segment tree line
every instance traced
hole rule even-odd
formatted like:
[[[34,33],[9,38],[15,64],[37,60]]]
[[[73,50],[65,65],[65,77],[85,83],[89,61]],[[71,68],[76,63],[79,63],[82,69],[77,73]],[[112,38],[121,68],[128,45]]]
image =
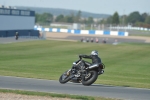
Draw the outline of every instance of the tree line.
[[[123,26],[130,25],[140,27],[150,28],[150,15],[147,13],[143,13],[141,14],[137,11],[133,12],[128,15],[123,15],[121,16],[117,13],[119,12],[116,12],[112,15],[110,17],[106,18],[96,21],[95,22],[93,17],[83,18],[81,17],[82,13],[81,11],[78,11],[77,14],[71,13],[70,15],[64,16],[63,14],[57,15],[59,16],[54,16],[50,13],[46,13],[40,14],[36,13],[35,18],[35,22],[38,23],[49,23],[56,22],[73,23],[79,23],[87,25],[96,24],[100,24],[116,26]]]
[[[143,13],[141,14],[137,11],[133,12],[128,15],[126,15],[118,16],[120,15],[116,12],[111,16],[105,20],[106,19],[101,20],[101,23],[110,24],[114,25],[118,25],[122,26],[129,25],[140,27],[150,28],[150,15],[147,13]]]

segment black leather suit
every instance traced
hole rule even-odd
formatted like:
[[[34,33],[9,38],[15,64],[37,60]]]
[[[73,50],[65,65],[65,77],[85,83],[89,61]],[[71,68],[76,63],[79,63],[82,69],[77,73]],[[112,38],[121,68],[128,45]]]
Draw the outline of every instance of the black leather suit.
[[[79,55],[80,60],[82,58],[92,59],[90,60],[92,60],[92,64],[88,62],[85,61],[85,65],[88,66],[96,64],[100,64],[101,63],[101,59],[97,56],[99,55]]]

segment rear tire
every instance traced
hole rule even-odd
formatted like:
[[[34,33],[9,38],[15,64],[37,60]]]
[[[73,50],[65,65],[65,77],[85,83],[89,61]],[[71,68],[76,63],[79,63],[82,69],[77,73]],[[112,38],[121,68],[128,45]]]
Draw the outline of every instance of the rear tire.
[[[98,75],[97,71],[91,70],[93,71],[89,71],[89,74],[91,74],[87,80],[86,80],[84,76],[82,79],[82,84],[86,86],[88,86],[92,84],[97,80],[98,76]]]
[[[70,71],[68,76],[67,73],[69,71],[67,71],[61,75],[59,79],[59,82],[62,84],[67,83],[70,79]]]

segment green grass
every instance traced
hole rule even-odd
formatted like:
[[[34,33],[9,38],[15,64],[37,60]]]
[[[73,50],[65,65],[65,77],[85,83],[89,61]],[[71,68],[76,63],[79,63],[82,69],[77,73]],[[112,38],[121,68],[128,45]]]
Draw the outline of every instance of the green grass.
[[[129,36],[139,36],[146,37],[150,37],[150,33],[146,34],[148,33],[141,34],[143,33],[139,34],[130,34],[129,32]]]
[[[60,41],[51,41],[43,40],[41,41],[37,41],[7,44],[0,44],[0,75],[15,76],[24,77],[37,78],[54,80],[58,80],[61,74],[72,66],[72,62],[76,61],[78,58],[78,54],[89,54],[93,50],[97,50],[99,51],[99,55],[106,66],[105,72],[104,74],[99,76],[98,80],[94,83],[111,85],[124,86],[135,87],[146,88],[150,88],[150,44],[137,44],[135,43],[114,45],[108,44],[98,44],[74,42]]]
[[[132,31],[135,33],[133,33],[129,31],[129,36],[139,36],[146,37],[150,37],[150,31],[137,30]]]
[[[69,98],[79,100],[122,100],[120,99],[107,98],[99,97],[85,96],[80,95],[76,95],[62,94],[49,93],[41,92],[27,91],[18,90],[14,90],[0,89],[0,92],[3,93],[11,93],[24,95],[39,96],[50,97],[65,98]]]

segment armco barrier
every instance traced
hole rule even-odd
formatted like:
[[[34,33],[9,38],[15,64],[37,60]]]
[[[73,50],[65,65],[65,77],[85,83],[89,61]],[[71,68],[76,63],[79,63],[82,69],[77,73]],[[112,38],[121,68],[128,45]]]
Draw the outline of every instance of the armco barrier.
[[[101,35],[105,35],[120,36],[128,36],[128,32],[119,31],[115,31],[105,30],[104,31],[100,30],[75,30],[67,29],[53,28],[35,28],[33,29],[41,31],[54,32],[68,33],[77,34],[91,34],[96,35],[94,34]]]

